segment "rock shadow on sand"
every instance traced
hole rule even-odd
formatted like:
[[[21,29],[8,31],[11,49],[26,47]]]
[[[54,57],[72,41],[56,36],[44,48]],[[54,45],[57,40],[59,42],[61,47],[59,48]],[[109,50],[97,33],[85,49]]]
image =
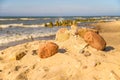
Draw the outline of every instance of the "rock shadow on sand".
[[[63,53],[67,52],[66,51],[65,49],[59,49],[58,52]]]
[[[106,52],[108,52],[115,49],[114,47],[110,46],[105,46],[107,47],[103,50]]]

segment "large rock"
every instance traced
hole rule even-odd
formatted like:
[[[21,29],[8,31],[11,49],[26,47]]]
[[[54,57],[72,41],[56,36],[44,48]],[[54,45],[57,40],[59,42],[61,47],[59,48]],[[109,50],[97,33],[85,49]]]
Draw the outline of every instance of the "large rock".
[[[78,30],[78,35],[82,37],[83,38],[86,32],[91,31],[96,32],[94,33],[98,33],[98,31],[94,29],[86,28],[81,28],[79,29]]]
[[[98,50],[103,50],[105,48],[106,44],[105,40],[98,34],[92,31],[87,31],[89,32],[86,32],[84,36],[84,40],[92,47],[97,49]]]
[[[46,58],[52,56],[58,52],[58,50],[59,46],[56,44],[52,42],[48,42],[41,44],[38,50],[38,54],[40,58]]]
[[[68,29],[66,28],[62,28],[57,31],[55,40],[60,41],[64,41],[68,39],[69,39],[70,35]]]

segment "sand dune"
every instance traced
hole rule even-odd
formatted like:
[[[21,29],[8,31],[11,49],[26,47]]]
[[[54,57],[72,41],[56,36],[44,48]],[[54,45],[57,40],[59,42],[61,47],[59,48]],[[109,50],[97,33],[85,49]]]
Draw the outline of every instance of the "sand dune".
[[[53,56],[45,59],[41,59],[37,54],[37,50],[40,44],[46,41],[47,40],[36,41],[30,42],[15,46],[7,48],[7,49],[0,51],[0,79],[7,80],[120,80],[120,34],[119,29],[120,31],[119,22],[110,22],[106,23],[98,23],[93,25],[96,25],[100,24],[99,28],[103,31],[99,34],[102,35],[105,40],[106,40],[107,44],[105,51],[98,51],[95,49],[89,46],[86,48],[85,48],[83,53],[78,52],[86,45],[86,44],[83,39],[79,37],[79,38],[73,36],[71,37],[67,40],[63,42],[59,42],[54,40],[50,40],[48,41],[54,42],[59,45],[59,52]],[[21,58],[17,56],[21,54]]]

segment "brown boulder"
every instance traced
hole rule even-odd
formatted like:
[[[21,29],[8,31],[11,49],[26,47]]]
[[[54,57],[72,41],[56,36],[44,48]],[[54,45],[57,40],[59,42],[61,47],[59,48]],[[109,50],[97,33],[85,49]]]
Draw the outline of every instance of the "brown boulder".
[[[38,54],[40,58],[46,58],[52,56],[58,52],[58,50],[59,46],[55,43],[51,42],[48,42],[41,44],[38,50]]]
[[[98,34],[92,31],[87,31],[89,32],[86,32],[84,36],[84,40],[92,47],[97,49],[98,50],[103,50],[105,48],[106,44],[105,40]]]
[[[60,41],[64,41],[68,39],[69,39],[70,35],[68,29],[66,28],[62,28],[57,31],[55,40]]]

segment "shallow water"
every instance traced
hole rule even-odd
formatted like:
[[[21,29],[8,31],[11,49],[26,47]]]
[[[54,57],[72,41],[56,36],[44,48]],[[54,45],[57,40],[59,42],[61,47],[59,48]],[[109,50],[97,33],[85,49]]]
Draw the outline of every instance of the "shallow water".
[[[41,37],[53,35],[55,34],[57,30],[61,28],[61,27],[48,28],[44,27],[35,27],[31,28],[27,27],[28,28],[20,27],[7,27],[9,28],[5,28],[0,31],[0,46],[4,45],[5,43],[14,42],[12,41],[17,41],[25,39],[28,39],[32,37],[32,38]]]
[[[50,28],[41,26],[45,23],[52,22],[54,22],[60,18],[54,17],[40,17],[42,18],[38,17],[27,17],[29,18],[25,17],[4,17],[2,18],[1,16],[0,21],[0,28],[1,26],[0,31],[0,46],[4,46],[5,44],[17,41],[22,41],[20,40],[28,39],[32,37],[33,38],[48,36],[55,35],[56,31],[60,28],[62,27],[56,27]]]
[[[30,38],[16,41],[5,43],[0,46],[0,50],[6,49],[6,48],[20,44],[22,44],[28,42],[39,40],[54,40],[55,39],[55,35],[52,35],[50,36],[38,37],[34,38]]]

